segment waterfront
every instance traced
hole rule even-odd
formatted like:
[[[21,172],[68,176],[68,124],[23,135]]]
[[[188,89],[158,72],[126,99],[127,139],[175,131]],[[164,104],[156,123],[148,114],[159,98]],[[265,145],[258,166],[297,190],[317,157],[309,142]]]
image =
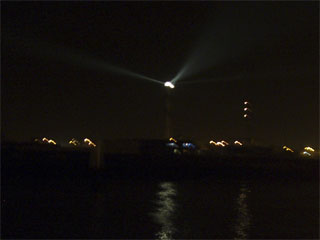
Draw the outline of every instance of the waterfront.
[[[12,178],[2,189],[2,238],[69,238],[166,239],[186,239],[190,238],[217,239],[276,238],[303,239],[318,238],[319,214],[319,191],[318,182],[309,180],[253,179],[243,177],[231,178],[209,176],[193,179],[158,179],[116,178],[100,177],[98,185],[86,177],[80,175],[57,178],[47,177],[21,177]]]

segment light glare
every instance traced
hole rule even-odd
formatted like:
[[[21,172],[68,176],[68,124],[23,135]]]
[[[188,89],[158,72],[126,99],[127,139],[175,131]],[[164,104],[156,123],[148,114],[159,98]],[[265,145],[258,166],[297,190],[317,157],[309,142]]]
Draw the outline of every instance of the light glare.
[[[172,89],[175,87],[173,83],[169,81],[168,81],[163,84],[165,85],[163,86],[168,87]]]

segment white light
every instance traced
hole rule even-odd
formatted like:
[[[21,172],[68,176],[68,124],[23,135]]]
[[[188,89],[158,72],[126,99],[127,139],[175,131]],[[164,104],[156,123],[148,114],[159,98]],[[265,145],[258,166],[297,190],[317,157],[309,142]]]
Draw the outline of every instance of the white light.
[[[302,153],[305,155],[311,156],[311,154],[305,151]]]
[[[168,81],[163,84],[165,85],[163,86],[168,87],[173,89],[175,87],[173,83],[172,85],[172,82]]]

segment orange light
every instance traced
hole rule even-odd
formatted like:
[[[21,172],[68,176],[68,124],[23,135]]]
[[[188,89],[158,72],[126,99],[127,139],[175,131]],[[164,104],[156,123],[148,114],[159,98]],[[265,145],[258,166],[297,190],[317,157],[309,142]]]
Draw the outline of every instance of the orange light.
[[[96,147],[96,143],[95,145],[90,139],[86,138],[85,137],[84,142],[88,143],[89,147],[90,146]]]
[[[220,142],[223,143],[225,145],[229,145],[229,143],[223,140]]]

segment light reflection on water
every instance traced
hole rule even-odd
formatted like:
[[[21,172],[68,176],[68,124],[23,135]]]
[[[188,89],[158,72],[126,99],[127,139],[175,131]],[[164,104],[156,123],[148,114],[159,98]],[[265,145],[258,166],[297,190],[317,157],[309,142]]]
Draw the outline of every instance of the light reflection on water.
[[[248,239],[250,224],[251,226],[251,217],[247,202],[248,194],[250,191],[247,185],[248,184],[242,183],[240,187],[240,190],[239,195],[236,201],[237,205],[237,213],[238,213],[235,226],[235,239]]]
[[[174,226],[174,224],[172,218],[176,210],[176,204],[174,198],[177,194],[176,189],[174,184],[170,182],[164,182],[159,184],[160,188],[160,190],[157,194],[158,198],[156,201],[158,207],[153,215],[155,220],[161,227],[161,229],[156,233],[156,237],[157,239],[166,240],[173,239],[173,235],[176,230]]]

